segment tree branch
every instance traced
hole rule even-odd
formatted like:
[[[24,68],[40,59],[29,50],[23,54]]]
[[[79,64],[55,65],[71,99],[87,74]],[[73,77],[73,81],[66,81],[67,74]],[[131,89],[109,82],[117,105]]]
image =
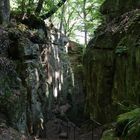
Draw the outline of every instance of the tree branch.
[[[35,13],[39,15],[41,11],[43,4],[44,0],[39,0],[37,6],[35,10]]]
[[[61,0],[58,4],[47,13],[41,16],[40,17],[44,20],[51,16],[66,2],[66,0]]]

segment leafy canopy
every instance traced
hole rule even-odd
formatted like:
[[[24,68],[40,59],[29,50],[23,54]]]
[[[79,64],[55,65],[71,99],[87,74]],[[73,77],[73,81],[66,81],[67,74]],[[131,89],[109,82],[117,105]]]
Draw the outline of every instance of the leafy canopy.
[[[43,0],[43,3],[41,9],[40,16],[45,14],[53,9],[57,8],[59,9],[55,11],[55,14],[50,15],[51,17],[52,22],[55,26],[55,27],[59,29],[71,39],[75,41],[81,42],[85,37],[84,33],[87,32],[87,38],[89,41],[89,38],[93,35],[95,30],[100,24],[102,20],[102,17],[99,11],[99,9],[104,0],[67,0],[64,5],[64,3],[62,3],[63,6],[58,7],[59,4],[62,4],[60,3],[65,1],[63,0]],[[11,4],[12,10],[16,11],[20,13],[35,13],[35,11],[38,5],[39,0],[11,0]]]

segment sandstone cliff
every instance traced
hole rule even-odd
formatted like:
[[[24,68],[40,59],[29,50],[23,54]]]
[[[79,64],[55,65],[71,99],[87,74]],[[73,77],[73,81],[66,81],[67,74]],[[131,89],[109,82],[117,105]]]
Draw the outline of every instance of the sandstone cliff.
[[[20,135],[33,135],[37,136],[46,137],[46,122],[53,119],[57,117],[67,118],[66,112],[74,105],[75,100],[76,96],[72,98],[74,91],[74,76],[71,64],[68,54],[67,54],[65,45],[68,43],[68,38],[54,28],[45,27],[45,23],[41,24],[42,21],[38,22],[43,26],[37,28],[33,26],[26,26],[25,24],[10,22],[7,27],[0,26],[0,120],[1,118],[0,124],[6,128],[6,130],[2,128],[1,132],[7,132],[12,131],[10,134],[12,138],[13,133],[17,134],[17,139],[19,139]],[[5,134],[1,133],[2,140],[7,139]],[[15,130],[11,130],[10,127],[11,127],[19,131],[22,134],[19,134]],[[73,110],[71,110],[70,115],[73,114]],[[83,88],[78,87],[78,91]]]
[[[140,89],[140,80],[139,82],[140,75],[139,71],[140,69],[139,64],[140,66],[140,29],[139,31],[140,25],[140,1],[135,1],[129,0],[125,1],[119,0],[106,0],[102,6],[101,11],[105,19],[103,23],[97,30],[95,33],[95,38],[91,39],[86,49],[84,57],[84,67],[86,91],[86,109],[90,116],[95,119],[104,124],[104,123],[109,122],[114,119],[116,115],[124,111],[125,110],[120,110],[120,106],[128,107],[134,104],[139,105],[140,101],[139,91]]]

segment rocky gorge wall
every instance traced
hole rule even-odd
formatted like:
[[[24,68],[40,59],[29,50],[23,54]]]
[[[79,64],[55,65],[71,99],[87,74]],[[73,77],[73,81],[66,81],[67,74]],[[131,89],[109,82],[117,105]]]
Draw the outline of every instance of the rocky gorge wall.
[[[88,45],[85,52],[84,59],[84,71],[85,75],[86,95],[86,109],[89,114],[91,118],[95,119],[103,124],[109,122],[114,119],[116,115],[120,113],[126,111],[121,109],[121,106],[125,107],[129,107],[132,105],[140,105],[140,95],[139,97],[140,83],[139,79],[140,77],[139,69],[140,61],[140,29],[139,31],[140,23],[140,1],[134,0],[129,0],[125,1],[119,0],[106,0],[101,7],[101,12],[105,19],[101,26],[100,25],[95,33],[95,37],[89,41]]]
[[[3,140],[7,137],[4,133],[3,127],[6,128],[10,126],[20,132],[25,135],[39,135],[46,138],[46,122],[51,119],[55,119],[57,115],[58,116],[65,116],[67,110],[71,108],[74,104],[75,100],[74,86],[74,74],[68,54],[66,52],[66,46],[65,46],[68,42],[68,38],[62,34],[57,30],[55,28],[51,29],[49,27],[45,27],[45,31],[41,28],[32,28],[23,24],[19,23],[14,23],[10,22],[7,27],[0,26],[0,124],[2,127],[1,131],[0,136]],[[73,110],[70,110],[69,116],[73,115]],[[83,88],[77,87],[79,91]],[[17,139],[19,138],[21,134],[18,134]],[[16,134],[15,130],[11,134]],[[75,112],[78,112],[76,108]],[[7,130],[8,133],[11,130]],[[79,86],[83,86],[81,85],[77,84]]]

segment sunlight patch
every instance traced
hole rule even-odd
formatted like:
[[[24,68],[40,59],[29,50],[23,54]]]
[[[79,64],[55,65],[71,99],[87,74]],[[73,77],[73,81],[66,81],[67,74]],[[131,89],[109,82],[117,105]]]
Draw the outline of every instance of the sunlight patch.
[[[55,86],[54,91],[53,93],[55,98],[57,98],[58,94],[57,86],[56,88]]]

